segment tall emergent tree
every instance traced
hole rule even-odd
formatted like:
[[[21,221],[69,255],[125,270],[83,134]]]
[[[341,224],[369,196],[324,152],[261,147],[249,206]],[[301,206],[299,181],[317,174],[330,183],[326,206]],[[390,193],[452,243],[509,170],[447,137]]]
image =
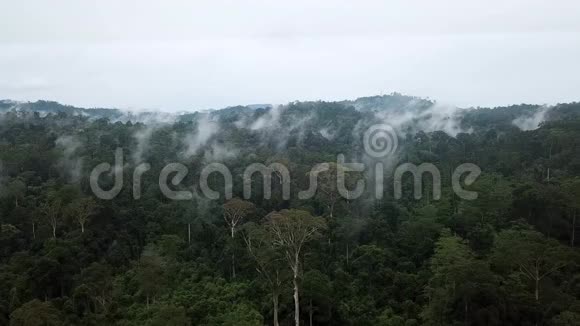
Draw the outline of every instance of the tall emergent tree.
[[[553,273],[569,264],[571,256],[567,252],[564,247],[559,245],[557,241],[546,237],[538,232],[530,230],[507,230],[502,232],[497,236],[492,259],[497,266],[505,269],[515,271],[522,277],[530,281],[533,285],[533,291],[536,302],[540,300],[541,291],[540,286],[541,281]]]
[[[288,274],[281,263],[283,262],[284,256],[281,250],[275,246],[272,236],[263,226],[252,223],[245,224],[244,240],[247,246],[248,251],[250,255],[254,260],[256,265],[256,270],[259,274],[266,282],[271,291],[273,308],[273,322],[274,326],[279,326],[279,299],[283,285],[288,278]]]
[[[67,214],[78,222],[81,227],[81,232],[84,233],[86,224],[90,218],[95,212],[97,206],[95,200],[91,197],[84,197],[86,198],[81,198],[70,203],[67,208]]]
[[[570,237],[570,246],[574,247],[575,245],[576,232],[577,222],[577,215],[580,208],[580,178],[576,176],[576,178],[569,180],[563,184],[563,188],[566,194],[570,213],[570,230],[571,228]]]
[[[247,201],[242,200],[238,198],[233,198],[226,202],[223,206],[223,213],[224,219],[226,223],[229,228],[232,242],[232,277],[235,278],[236,277],[235,264],[235,258],[234,245],[235,233],[237,228],[246,217],[251,213],[254,208],[253,204]]]
[[[293,279],[295,314],[295,325],[299,326],[300,320],[299,283],[299,278],[302,272],[301,257],[304,247],[309,242],[322,236],[321,231],[327,228],[326,221],[320,217],[314,217],[308,212],[294,209],[277,212],[272,212],[267,216],[266,227],[272,238],[273,244],[281,249],[292,272]]]
[[[52,229],[53,238],[56,239],[56,231],[59,223],[61,219],[61,208],[62,204],[60,199],[53,199],[41,205],[41,209],[48,222]]]

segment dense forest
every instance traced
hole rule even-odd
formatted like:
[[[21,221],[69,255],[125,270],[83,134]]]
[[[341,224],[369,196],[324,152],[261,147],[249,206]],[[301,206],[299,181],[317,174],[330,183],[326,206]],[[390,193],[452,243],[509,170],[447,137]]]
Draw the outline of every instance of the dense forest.
[[[0,100],[0,325],[22,326],[63,325],[221,325],[225,326],[296,325],[410,326],[417,325],[580,325],[580,257],[578,228],[580,211],[580,103],[460,109],[397,93],[338,102],[295,102],[278,106],[261,105],[182,113],[130,112],[113,109],[84,109],[43,101],[28,103]],[[335,171],[342,168],[336,157],[342,153],[348,162],[363,162],[370,167],[363,172],[347,174],[350,188],[358,181],[373,182],[375,165],[381,162],[384,187],[380,197],[369,186],[357,200],[337,195]],[[271,196],[257,185],[249,196],[244,196],[243,170],[252,163],[282,163],[291,173],[290,197],[285,199],[280,175],[273,175]],[[94,195],[89,174],[99,163],[114,163],[117,148],[122,148],[123,189],[109,201]],[[441,173],[441,196],[434,196],[434,180],[425,175],[420,199],[413,192],[413,175],[404,175],[401,198],[395,198],[393,170],[404,163],[432,163]],[[363,135],[368,126],[386,122],[398,132],[398,150],[386,158],[369,157],[364,150]],[[169,200],[159,188],[159,176],[164,166],[177,161],[189,169],[182,182],[170,184],[172,190],[189,190],[195,195],[186,200]],[[220,193],[220,199],[207,199],[199,189],[201,169],[214,161],[226,165],[233,175],[233,198],[227,199],[223,178],[215,173],[208,176],[209,185]],[[477,199],[464,200],[452,190],[452,169],[464,163],[474,163],[482,172],[466,189],[477,192]],[[300,199],[297,193],[308,188],[312,167],[327,161],[332,168],[319,176],[319,188],[313,198]],[[148,162],[150,169],[143,174],[138,197],[132,183],[137,165]],[[114,173],[101,175],[100,185],[108,190],[115,183]],[[249,182],[260,185],[265,177],[256,174]]]

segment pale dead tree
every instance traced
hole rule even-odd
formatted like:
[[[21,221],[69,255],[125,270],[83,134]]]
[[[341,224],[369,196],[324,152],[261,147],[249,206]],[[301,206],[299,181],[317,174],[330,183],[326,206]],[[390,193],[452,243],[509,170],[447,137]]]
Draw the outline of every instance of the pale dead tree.
[[[36,230],[37,224],[41,221],[44,214],[42,210],[42,207],[38,207],[32,212],[31,221],[32,231],[33,239],[36,239]]]
[[[270,233],[262,226],[257,225],[253,223],[247,223],[244,228],[244,238],[250,257],[252,257],[256,264],[256,270],[263,280],[265,280],[271,292],[273,309],[273,326],[279,326],[278,309],[279,311],[279,297],[281,293],[283,284],[288,278],[289,274],[283,266],[284,256],[281,250],[275,246]]]
[[[182,203],[182,208],[181,218],[183,222],[187,225],[187,236],[188,244],[191,244],[192,240],[192,227],[196,224],[211,223],[212,216],[210,211],[211,209],[211,202],[206,198],[195,195],[193,200]]]
[[[309,213],[305,211],[293,209],[270,213],[267,217],[267,221],[265,227],[272,239],[272,243],[282,251],[289,266],[292,272],[295,310],[295,325],[299,326],[300,320],[300,306],[299,299],[300,295],[299,280],[302,272],[301,257],[304,247],[309,242],[322,236],[321,231],[327,228],[326,221],[320,217],[314,217]]]
[[[187,226],[187,232],[188,244],[191,244],[192,232],[192,228],[191,230],[192,223],[196,220],[197,216],[192,209],[188,209],[190,210],[186,210],[184,218],[186,222]]]
[[[235,268],[235,254],[233,246],[234,246],[235,233],[237,228],[246,217],[252,212],[254,208],[253,204],[247,201],[242,200],[238,198],[233,198],[224,203],[223,206],[224,219],[226,223],[229,228],[232,242],[232,276],[234,279],[236,275]]]
[[[61,219],[61,208],[62,204],[60,199],[55,199],[45,203],[41,206],[41,210],[51,227],[53,235],[53,239],[56,239],[56,231],[59,223]]]
[[[580,209],[580,178],[577,177],[568,181],[563,184],[563,188],[567,201],[569,209],[570,223],[571,227],[570,238],[570,246],[574,247],[575,243],[577,223],[577,213]]]
[[[97,205],[95,201],[91,196],[86,198],[82,198],[73,202],[69,204],[67,208],[67,212],[70,217],[75,219],[81,227],[81,232],[84,233],[86,224],[89,220],[91,216],[95,213]]]

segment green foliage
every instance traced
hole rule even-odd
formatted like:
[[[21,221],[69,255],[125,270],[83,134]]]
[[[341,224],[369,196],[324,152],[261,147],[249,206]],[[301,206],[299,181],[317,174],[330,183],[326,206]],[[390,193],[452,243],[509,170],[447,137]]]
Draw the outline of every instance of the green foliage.
[[[294,102],[278,108],[237,107],[182,115],[165,124],[157,113],[125,113],[115,110],[75,108],[45,101],[19,104],[19,110],[12,110],[14,103],[0,100],[0,325],[276,325],[354,325],[358,326],[473,325],[580,325],[580,271],[577,230],[580,223],[580,104],[560,104],[546,112],[546,120],[538,129],[523,131],[514,126],[513,120],[533,116],[543,107],[531,105],[463,110],[441,122],[455,128],[449,133],[424,127],[431,117],[431,101],[396,94],[339,102]],[[409,125],[401,129],[396,163],[434,163],[442,173],[441,200],[433,200],[431,178],[425,178],[422,200],[413,198],[411,180],[403,179],[403,199],[394,200],[391,176],[385,174],[384,195],[378,201],[367,191],[357,200],[341,198],[336,187],[337,171],[347,169],[335,160],[338,153],[351,160],[362,158],[369,168],[374,162],[366,157],[360,140],[365,128],[400,114],[416,115]],[[170,201],[159,191],[159,172],[168,162],[185,162],[190,172],[176,189],[191,189],[199,180],[202,167],[211,162],[222,162],[232,171],[234,199],[209,201],[198,190],[191,201]],[[242,174],[249,163],[284,163],[292,176],[291,199],[282,199],[281,177],[274,175],[270,201],[254,186],[251,199],[243,200]],[[124,188],[114,200],[97,200],[91,193],[89,170],[103,162],[113,162],[116,147],[124,148]],[[450,185],[454,167],[467,162],[478,164],[483,174],[465,189],[479,193],[476,201],[461,200]],[[330,171],[319,175],[320,190],[309,200],[298,200],[297,193],[309,187],[312,166],[330,162]],[[208,122],[218,129],[196,152],[186,158],[187,140],[195,139],[199,127]],[[141,161],[150,163],[152,169],[143,174],[141,199],[134,199],[130,183],[134,169]],[[369,173],[346,172],[345,184],[351,190],[360,179],[373,186]],[[208,179],[209,186],[223,194],[223,178],[214,172]],[[111,188],[115,180],[105,173],[99,180],[103,189]]]
[[[10,316],[10,326],[58,326],[62,325],[62,317],[61,312],[48,302],[42,302],[38,300],[32,300],[14,311]]]
[[[222,326],[259,326],[263,325],[263,319],[259,312],[253,309],[245,304],[236,304],[229,310],[218,315],[210,318],[207,324],[201,324],[209,326],[211,325]]]

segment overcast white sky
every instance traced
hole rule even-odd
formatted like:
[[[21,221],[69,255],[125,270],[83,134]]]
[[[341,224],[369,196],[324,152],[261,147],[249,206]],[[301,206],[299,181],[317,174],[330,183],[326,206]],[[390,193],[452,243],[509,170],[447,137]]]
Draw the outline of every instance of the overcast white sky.
[[[422,1],[412,0],[390,1],[157,1],[1,0],[0,5],[0,98],[23,100],[48,99],[85,107],[158,108],[170,110],[216,108],[239,104],[266,103],[284,103],[295,100],[341,100],[396,91],[463,106],[491,106],[518,103],[551,103],[580,100],[580,0],[552,0]]]

